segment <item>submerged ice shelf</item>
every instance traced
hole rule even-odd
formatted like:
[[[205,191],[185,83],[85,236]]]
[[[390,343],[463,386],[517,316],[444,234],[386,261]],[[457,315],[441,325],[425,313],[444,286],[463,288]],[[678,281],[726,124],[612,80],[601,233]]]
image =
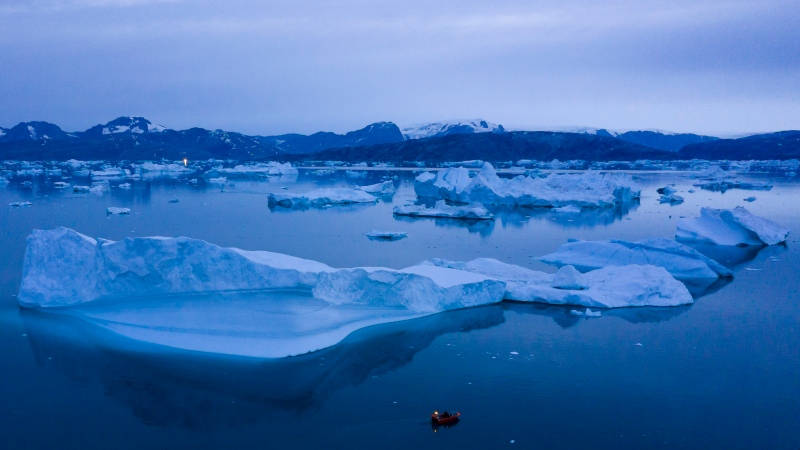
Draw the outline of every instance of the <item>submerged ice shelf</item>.
[[[435,260],[399,270],[379,267],[333,268],[322,263],[271,252],[223,248],[204,241],[180,237],[129,238],[122,241],[95,240],[68,228],[34,231],[29,235],[18,302],[21,306],[74,316],[117,334],[144,342],[189,350],[266,358],[284,357],[317,350],[334,345],[359,328],[458,309],[512,300],[608,308],[634,306],[671,306],[693,303],[687,289],[662,268],[648,265],[609,267],[582,274],[569,267],[561,268],[557,274],[545,274],[487,258],[464,263]]]

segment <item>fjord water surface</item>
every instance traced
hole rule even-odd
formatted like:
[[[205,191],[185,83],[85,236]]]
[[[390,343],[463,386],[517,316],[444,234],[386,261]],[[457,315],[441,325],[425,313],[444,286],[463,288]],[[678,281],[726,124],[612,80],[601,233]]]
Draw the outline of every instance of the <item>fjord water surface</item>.
[[[800,321],[797,238],[800,234],[800,184],[793,178],[750,178],[775,184],[771,191],[688,192],[693,180],[680,173],[639,174],[644,194],[633,207],[565,214],[529,209],[497,209],[495,222],[469,223],[445,220],[393,218],[391,207],[414,198],[412,173],[375,171],[356,183],[369,185],[385,174],[398,175],[399,193],[374,205],[294,210],[268,207],[266,193],[284,188],[300,192],[319,186],[354,185],[354,181],[338,174],[321,179],[302,172],[298,179],[234,180],[224,187],[169,179],[132,181],[132,190],[115,188],[102,196],[52,189],[52,180],[36,178],[31,188],[14,181],[0,190],[0,220],[4,250],[0,256],[0,346],[4,379],[0,386],[0,447],[5,448],[448,448],[496,448],[509,445],[537,448],[794,448],[800,446]],[[198,354],[138,343],[65,315],[18,309],[16,303],[27,236],[31,230],[67,226],[87,235],[115,240],[138,236],[189,236],[224,246],[274,251],[324,262],[335,267],[368,266],[405,267],[433,257],[462,261],[486,256],[538,270],[555,271],[534,259],[554,250],[568,239],[636,239],[673,235],[679,216],[696,216],[701,206],[730,208],[741,205],[792,230],[787,245],[761,249],[700,246],[696,248],[734,269],[735,279],[708,288],[692,306],[675,308],[632,308],[604,311],[602,318],[584,319],[569,315],[570,307],[512,303],[460,310],[358,330],[334,348],[286,359],[262,360]],[[432,429],[427,416],[436,408],[460,409],[463,419],[456,427]],[[655,189],[674,182],[687,201],[680,205],[659,204]],[[371,229],[408,232],[408,238],[394,242],[372,241],[363,235]],[[107,206],[130,207],[131,216],[106,216]],[[32,201],[30,208],[5,207],[11,201]],[[759,197],[754,203],[742,201],[751,195]]]

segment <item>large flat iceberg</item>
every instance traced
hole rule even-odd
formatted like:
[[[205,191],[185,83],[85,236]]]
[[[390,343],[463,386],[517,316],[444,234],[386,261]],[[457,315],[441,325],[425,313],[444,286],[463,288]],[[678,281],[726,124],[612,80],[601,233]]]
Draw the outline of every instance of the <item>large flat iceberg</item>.
[[[367,204],[377,202],[377,198],[362,190],[345,188],[321,188],[304,193],[293,193],[289,192],[275,193],[270,193],[268,199],[270,205],[277,205],[287,207],[303,207],[333,205],[352,204]]]
[[[571,266],[562,267],[555,275],[534,271],[488,258],[481,258],[468,262],[457,262],[435,259],[429,263],[437,266],[467,271],[491,277],[506,282],[505,300],[536,302],[560,305],[578,305],[590,307],[610,308],[640,306],[675,306],[693,303],[693,298],[685,286],[674,278],[663,268],[650,265],[632,265],[608,267],[577,275]]]
[[[124,336],[141,341],[189,350],[259,357],[281,357],[318,350],[337,343],[353,331],[371,325],[413,318],[452,309],[501,302],[505,288],[504,282],[477,274],[425,265],[398,270],[383,268],[335,269],[321,263],[272,252],[223,248],[203,241],[186,238],[133,238],[122,241],[96,240],[66,228],[46,231],[35,230],[29,235],[18,302],[23,306],[73,315]]]
[[[421,197],[449,200],[453,202],[466,203],[476,202],[488,205],[522,206],[529,207],[560,207],[570,205],[591,208],[611,206],[618,203],[628,203],[639,197],[640,191],[633,182],[630,176],[616,173],[602,174],[592,171],[580,174],[551,174],[545,178],[518,176],[510,179],[500,178],[491,164],[486,163],[476,175],[463,167],[451,168],[438,173],[426,172],[421,174],[416,178],[414,188],[417,195]]]
[[[677,223],[676,238],[711,243],[719,245],[774,245],[785,241],[790,231],[771,221],[754,215],[743,207],[737,207],[732,210],[701,208],[700,217],[692,219],[688,218],[680,219]]]
[[[263,358],[278,358],[318,350],[338,343],[353,331],[369,326],[424,316],[444,311],[500,302],[504,299],[607,308],[635,306],[671,306],[693,303],[687,289],[662,268],[646,265],[610,267],[581,274],[571,267],[562,267],[556,275],[537,272],[491,259],[479,259],[465,263],[435,260],[399,270],[379,267],[333,268],[322,263],[271,252],[223,248],[204,241],[187,238],[147,237],[115,241],[93,239],[65,227],[46,231],[34,230],[28,238],[18,302],[21,306],[72,316],[132,340],[180,349]]]

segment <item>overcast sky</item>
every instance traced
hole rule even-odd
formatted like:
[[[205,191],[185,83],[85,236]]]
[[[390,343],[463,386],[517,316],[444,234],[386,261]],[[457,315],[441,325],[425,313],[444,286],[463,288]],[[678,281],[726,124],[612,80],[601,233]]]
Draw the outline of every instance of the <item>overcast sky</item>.
[[[587,126],[614,129],[658,129],[715,134],[800,129],[800,1],[700,0],[649,1],[645,0],[431,1],[322,0],[316,1],[0,0],[0,127],[10,127],[21,121],[46,120],[69,131],[82,130],[122,115],[140,115],[172,129],[197,126],[256,134],[353,130],[378,121],[392,121],[400,125],[460,118],[482,118],[512,128]]]

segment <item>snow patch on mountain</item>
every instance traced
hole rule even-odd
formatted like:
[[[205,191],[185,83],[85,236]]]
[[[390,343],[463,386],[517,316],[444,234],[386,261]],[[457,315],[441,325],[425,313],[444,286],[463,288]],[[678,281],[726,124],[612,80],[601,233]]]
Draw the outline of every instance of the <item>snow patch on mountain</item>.
[[[405,127],[400,130],[406,140],[415,139],[420,139],[455,134],[484,133],[502,133],[506,131],[503,126],[480,119],[464,120],[428,123],[411,125]]]

